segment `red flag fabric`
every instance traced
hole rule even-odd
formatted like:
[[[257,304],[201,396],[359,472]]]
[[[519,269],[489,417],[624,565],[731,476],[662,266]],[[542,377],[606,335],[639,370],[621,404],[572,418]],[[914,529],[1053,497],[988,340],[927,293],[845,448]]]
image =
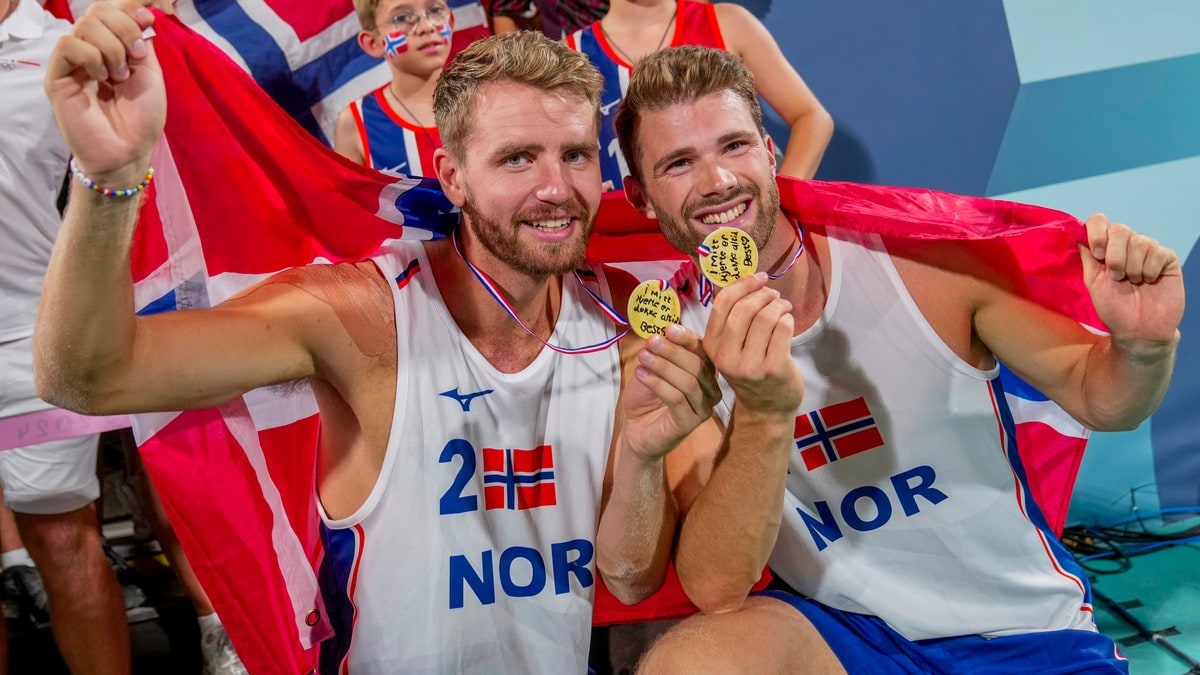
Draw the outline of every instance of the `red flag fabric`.
[[[155,47],[166,74],[169,113],[165,135],[153,158],[157,173],[135,237],[132,262],[137,308],[141,313],[210,306],[274,272],[295,265],[363,259],[390,237],[425,238],[449,231],[458,217],[434,183],[397,179],[364,168],[335,155],[279,110],[234,63],[172,17],[159,17]],[[314,492],[317,410],[310,391],[301,386],[258,389],[215,410],[136,416],[135,429],[146,465],[193,566],[250,672],[306,673],[316,666],[315,647],[329,635],[314,570],[321,560]],[[1065,214],[1041,208],[919,190],[779,179],[785,208],[805,222],[857,228],[908,239],[1000,237],[1020,253],[1034,298],[1094,326],[1074,244],[1082,235],[1078,221]],[[589,254],[596,261],[679,259],[654,225],[626,206],[619,194],[606,195]],[[1053,472],[1029,480],[1044,510],[1055,496],[1063,513],[1050,519],[1060,525],[1085,433],[1057,445],[1044,441],[1036,454]],[[649,603],[626,609],[601,591],[597,601],[597,624],[677,616],[693,611],[675,583]]]

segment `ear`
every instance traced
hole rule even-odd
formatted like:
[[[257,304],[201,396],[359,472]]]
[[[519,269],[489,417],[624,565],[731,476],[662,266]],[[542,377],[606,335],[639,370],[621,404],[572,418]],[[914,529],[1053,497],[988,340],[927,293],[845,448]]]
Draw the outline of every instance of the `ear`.
[[[769,161],[773,171],[777,171],[778,167],[777,165],[779,160],[776,147],[773,140],[769,134],[764,134],[765,146],[769,157]]]
[[[439,148],[434,151],[433,160],[435,173],[447,198],[456,206],[461,207],[465,202],[465,190],[464,186],[462,168],[454,158],[443,148]]]
[[[358,33],[357,38],[357,42],[362,50],[367,54],[375,58],[382,58],[386,55],[383,41],[376,32],[363,30]]]
[[[642,184],[631,176],[625,176],[623,179],[624,192],[627,202],[637,210],[651,219],[657,219],[652,207],[650,204]]]

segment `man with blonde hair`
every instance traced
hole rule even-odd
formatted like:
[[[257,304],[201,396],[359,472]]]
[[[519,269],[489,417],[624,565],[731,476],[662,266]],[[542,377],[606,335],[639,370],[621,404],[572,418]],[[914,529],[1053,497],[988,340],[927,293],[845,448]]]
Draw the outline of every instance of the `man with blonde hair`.
[[[1012,436],[1013,419],[998,379],[999,360],[1091,430],[1132,429],[1154,411],[1170,380],[1185,302],[1179,260],[1173,251],[1097,214],[1080,227],[1083,283],[1108,334],[1100,335],[1023,297],[1012,252],[999,242],[931,240],[913,244],[863,231],[805,223],[781,208],[771,139],[765,135],[750,73],[732,56],[716,50],[685,47],[648,56],[636,68],[615,125],[634,174],[625,180],[627,198],[656,219],[673,246],[694,257],[704,236],[721,226],[742,229],[756,242],[771,287],[790,305],[786,317],[757,331],[756,344],[768,360],[782,355],[786,363],[757,373],[730,369],[722,352],[709,347],[737,317],[728,310],[745,280],[716,291],[710,305],[691,294],[684,299],[683,324],[699,332],[723,380],[719,419],[737,429],[744,400],[763,405],[763,392],[804,392],[799,406],[777,406],[764,443],[732,443],[727,450],[674,457],[692,506],[681,515],[675,561],[685,590],[705,614],[688,619],[654,645],[642,665],[645,672],[1128,672],[1128,665],[1094,623],[1087,576],[1057,540],[1032,497]],[[746,594],[765,563],[791,590]],[[662,513],[662,502],[645,501],[646,513]],[[667,517],[663,528],[674,533],[677,520]]]
[[[211,407],[256,387],[299,380],[311,383],[322,416],[316,476],[323,539],[322,596],[336,635],[321,645],[321,672],[449,672],[578,673],[586,670],[596,563],[595,535],[608,456],[629,446],[651,454],[677,442],[708,414],[716,383],[703,386],[697,336],[680,330],[646,345],[626,379],[612,344],[621,333],[599,305],[610,294],[605,274],[562,276],[579,265],[600,197],[596,134],[598,76],[584,58],[537,34],[520,34],[480,41],[461,54],[434,91],[435,115],[448,143],[433,159],[446,194],[465,214],[454,237],[432,242],[392,242],[369,260],[355,264],[311,265],[282,272],[213,308],[140,317],[133,315],[128,252],[152,149],[162,132],[165,109],[163,81],[152,46],[140,37],[154,18],[127,1],[93,6],[52,54],[46,85],[57,120],[75,156],[75,183],[49,271],[35,338],[39,392],[47,399],[90,414]],[[613,434],[621,382],[620,434]]]

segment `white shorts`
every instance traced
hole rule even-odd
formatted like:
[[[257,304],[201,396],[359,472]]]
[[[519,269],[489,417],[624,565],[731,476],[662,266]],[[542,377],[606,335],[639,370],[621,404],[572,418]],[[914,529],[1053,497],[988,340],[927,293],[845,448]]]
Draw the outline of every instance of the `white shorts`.
[[[98,434],[91,434],[23,447],[0,451],[0,483],[3,487],[5,504],[15,512],[40,515],[65,513],[79,509],[99,497],[100,487],[96,471]],[[0,419],[48,409],[52,407],[36,397],[32,375],[32,346],[29,338],[0,343]]]
[[[44,515],[66,513],[79,509],[96,500],[100,494],[100,484],[97,476],[96,463],[99,434],[94,434],[14,449],[0,451],[0,483],[3,487],[5,503],[13,512]]]

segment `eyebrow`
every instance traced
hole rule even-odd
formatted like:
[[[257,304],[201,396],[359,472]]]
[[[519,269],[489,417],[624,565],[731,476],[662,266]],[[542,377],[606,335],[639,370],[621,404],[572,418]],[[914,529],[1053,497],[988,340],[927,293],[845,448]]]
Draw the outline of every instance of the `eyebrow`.
[[[677,149],[669,153],[657,162],[656,162],[652,168],[654,175],[660,175],[662,169],[679,158],[698,152],[695,146],[685,146]],[[717,139],[716,145],[724,145],[735,140],[744,140],[758,138],[757,134],[744,130],[738,130],[725,133]]]
[[[537,143],[514,143],[500,147],[490,155],[493,160],[501,160],[514,155],[527,153],[537,154],[546,150],[544,145]],[[599,153],[599,140],[595,141],[585,141],[570,143],[564,146],[563,152],[570,152]]]

